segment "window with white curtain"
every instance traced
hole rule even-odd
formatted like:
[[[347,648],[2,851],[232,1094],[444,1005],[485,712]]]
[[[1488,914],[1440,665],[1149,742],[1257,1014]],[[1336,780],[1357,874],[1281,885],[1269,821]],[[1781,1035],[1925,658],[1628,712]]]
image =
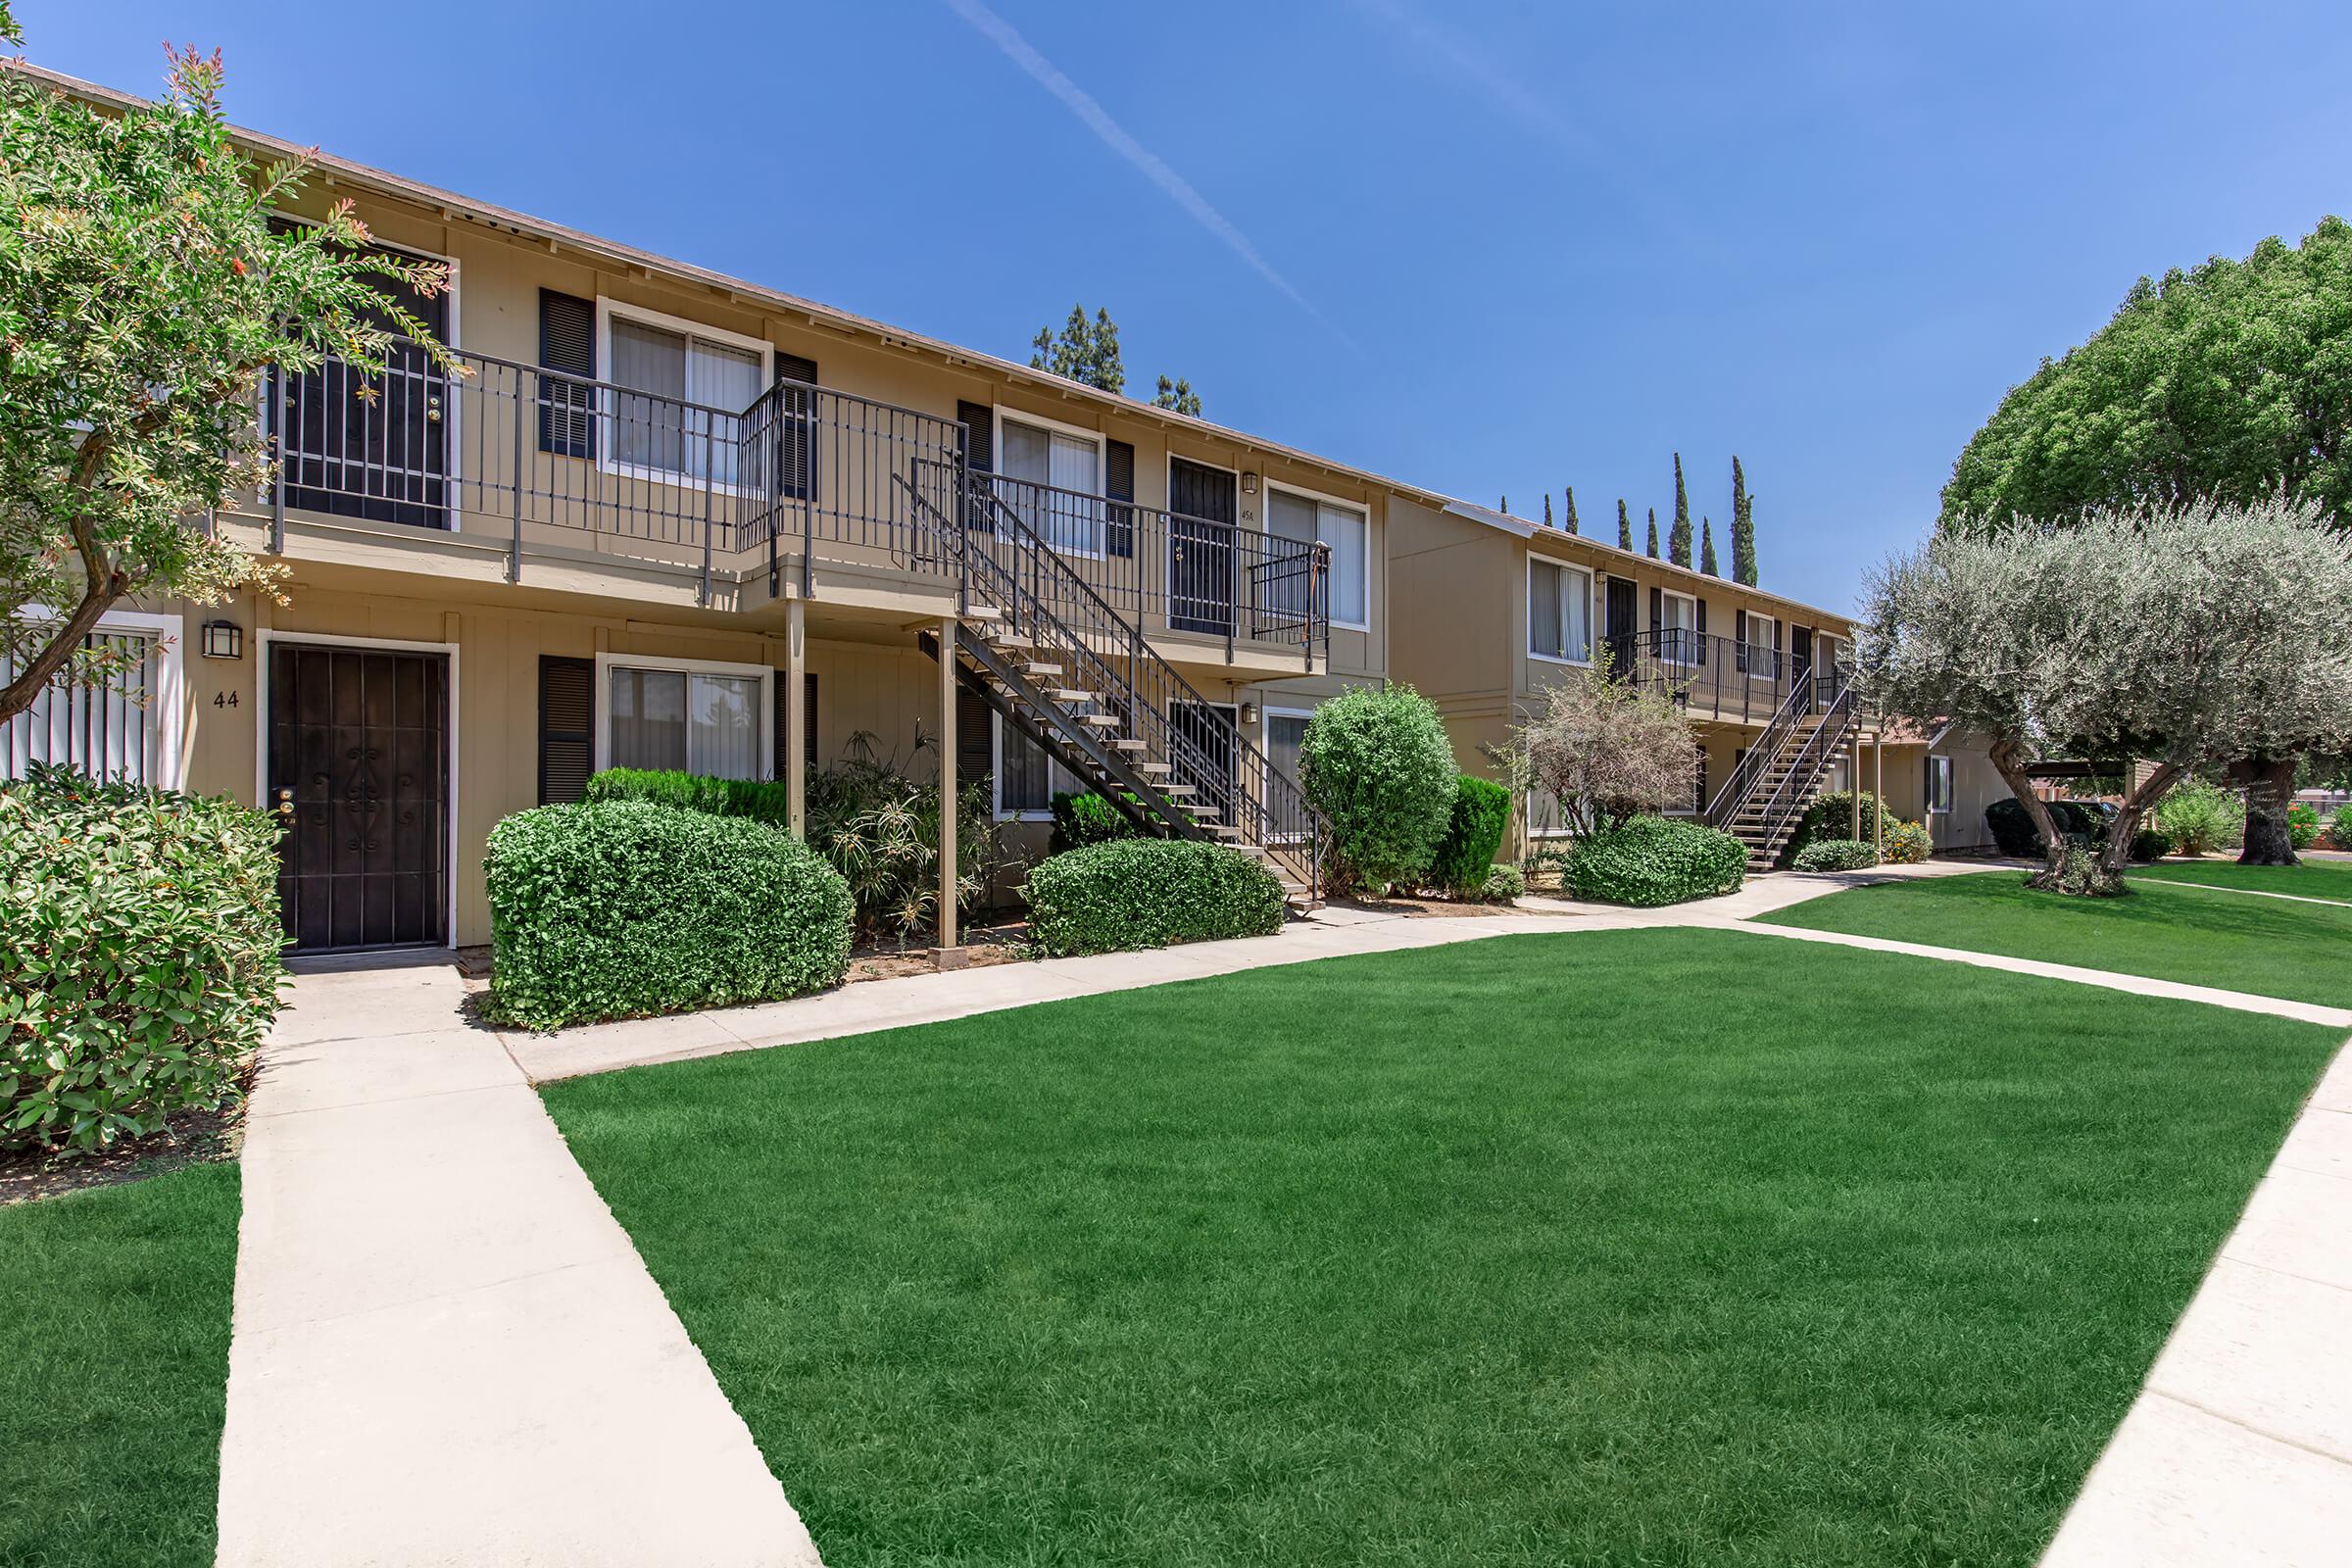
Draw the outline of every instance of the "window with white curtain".
[[[618,393],[612,398],[610,449],[613,461],[621,466],[725,484],[736,480],[737,415],[755,403],[762,391],[763,356],[759,352],[615,314],[610,318],[610,362],[612,382],[649,395]]]
[[[1697,663],[1699,656],[1695,626],[1696,603],[1692,597],[1668,591],[1662,594],[1660,601],[1660,623],[1657,629],[1660,656],[1667,661],[1685,663]]]
[[[1926,759],[1926,809],[1930,812],[1950,812],[1953,808],[1953,760],[1948,756],[1931,756]]]
[[[1745,617],[1745,668],[1752,675],[1763,678],[1778,679],[1779,648],[1778,625],[1775,617],[1749,612]]]
[[[1368,520],[1362,510],[1269,485],[1267,492],[1267,526],[1270,534],[1302,543],[1321,542],[1329,547],[1328,612],[1333,625],[1368,630]]]
[[[683,771],[732,779],[756,779],[767,776],[767,705],[761,699],[765,679],[758,674],[614,664],[608,670],[606,766]]]
[[[36,695],[30,707],[0,725],[0,778],[21,778],[34,762],[70,766],[93,778],[163,786],[166,758],[161,732],[168,718],[161,690],[162,638],[156,632],[106,629],[103,625],[83,638],[83,648],[108,656],[111,670],[98,685],[50,684]],[[0,651],[0,685],[14,679],[17,665],[9,655]]]
[[[995,720],[998,732],[998,809],[1001,816],[1035,815],[1050,812],[1054,793],[1077,793],[1088,787],[1060,767],[1042,747],[1020,730],[1004,722],[1000,714]]]
[[[1102,498],[1102,452],[1098,440],[1004,417],[999,457],[1000,492],[1047,545],[1064,553],[1098,555],[1103,552],[1106,513]]]
[[[1528,577],[1529,652],[1539,658],[1583,663],[1591,661],[1592,579],[1590,573],[1580,568],[1530,558]]]

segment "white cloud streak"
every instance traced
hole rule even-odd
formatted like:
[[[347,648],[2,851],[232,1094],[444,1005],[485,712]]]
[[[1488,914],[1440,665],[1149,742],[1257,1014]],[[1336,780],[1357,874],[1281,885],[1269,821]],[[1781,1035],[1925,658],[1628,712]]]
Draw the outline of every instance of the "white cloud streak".
[[[1189,181],[1120,125],[1100,103],[1041,54],[1020,33],[981,0],[944,0],[949,7],[1056,99],[1109,148],[1160,188],[1177,206],[1277,290],[1360,358],[1362,351],[1354,341],[1269,263],[1248,236],[1211,205]]]

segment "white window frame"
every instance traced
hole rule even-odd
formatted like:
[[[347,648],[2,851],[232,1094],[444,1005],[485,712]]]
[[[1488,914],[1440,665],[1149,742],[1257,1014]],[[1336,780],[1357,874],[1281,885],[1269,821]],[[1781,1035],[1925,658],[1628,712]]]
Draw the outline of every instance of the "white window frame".
[[[1696,596],[1668,588],[1661,588],[1662,601],[1681,601],[1690,607],[1690,618],[1683,629],[1688,631],[1690,640],[1687,657],[1671,657],[1665,654],[1665,632],[1670,629],[1664,621],[1652,628],[1662,661],[1685,667],[1695,667],[1699,662],[1697,655],[1698,620]]]
[[[1924,813],[1947,816],[1954,808],[1954,772],[1953,758],[1943,755],[1931,754],[1927,757],[1929,777],[1925,782]],[[1936,783],[1940,781],[1943,805],[1935,804],[1937,794]]]
[[[1009,731],[1004,716],[991,710],[991,805],[993,817],[999,821],[1035,822],[1053,822],[1051,800],[1059,783],[1073,786],[1066,793],[1087,793],[1092,786],[1070,774],[1051,752],[1039,747],[1048,760],[1048,806],[1036,808],[1011,808],[1004,806],[1004,795],[1005,742]]]
[[[611,696],[611,672],[614,667],[755,677],[760,682],[755,716],[760,730],[756,750],[760,765],[754,779],[763,781],[773,779],[775,740],[773,732],[774,683],[777,672],[772,666],[753,663],[599,652],[596,656],[596,672],[594,696],[593,772],[612,765],[610,759]]]
[[[1596,576],[1590,568],[1540,555],[1530,550],[1526,555],[1525,579],[1523,586],[1523,603],[1527,619],[1527,657],[1540,662],[1590,668],[1597,639],[1592,628],[1596,608]],[[1539,565],[1584,576],[1587,605],[1587,656],[1580,659],[1542,653],[1536,650],[1533,617],[1533,573]],[[1563,625],[1562,643],[1566,646],[1566,629]],[[1562,600],[1563,610],[1567,603],[1564,590]]]
[[[274,808],[269,797],[269,756],[271,733],[270,648],[278,642],[311,647],[350,648],[368,651],[440,654],[446,657],[446,798],[444,802],[444,834],[449,846],[445,866],[445,938],[450,947],[457,946],[462,774],[461,763],[461,645],[453,643],[280,631],[264,627],[256,631],[255,800],[262,810]]]
[[[1366,633],[1370,632],[1371,609],[1370,584],[1372,554],[1370,535],[1370,508],[1367,503],[1312,489],[1302,485],[1268,478],[1262,483],[1269,496],[1269,502],[1262,510],[1261,530],[1271,539],[1270,519],[1270,492],[1277,490],[1354,514],[1364,530],[1364,548],[1362,552],[1361,596],[1366,617],[1361,621],[1343,620],[1334,613],[1328,621],[1331,628]],[[1320,537],[1320,515],[1318,512],[1318,541]],[[1327,596],[1327,602],[1336,601],[1336,596]]]
[[[1270,734],[1271,721],[1278,717],[1312,720],[1313,710],[1261,703],[1259,707],[1260,716],[1259,752],[1261,760],[1260,781],[1260,805],[1270,799],[1270,779],[1272,768]],[[1288,843],[1303,842],[1298,835],[1277,835],[1277,842]],[[1294,777],[1291,782],[1303,788],[1299,780]]]
[[[183,658],[184,620],[182,616],[127,610],[106,611],[90,629],[92,633],[134,633],[155,638],[155,678],[147,706],[154,726],[156,768],[145,782],[148,788],[173,790],[185,788],[185,693]],[[18,618],[37,623],[62,623],[68,618],[39,604],[22,608]]]
[[[760,362],[760,396],[774,384],[774,346],[763,340],[600,295],[596,301],[596,341],[599,365],[608,372],[600,379],[609,387],[620,387],[610,373],[613,364],[611,327],[614,318],[707,341],[714,345],[759,353]],[[703,490],[708,482],[685,472],[619,461],[611,455],[615,444],[609,430],[596,444],[596,465],[603,473],[694,491]],[[599,393],[597,417],[612,420],[618,392],[607,390]],[[707,486],[714,492],[738,496],[749,493],[744,485],[712,482]],[[662,397],[654,393],[640,394],[649,397]]]
[[[1051,482],[1028,480],[1003,473],[1004,424],[1008,421],[1092,442],[1095,448],[1097,479],[1095,498],[1102,503],[1100,526],[1103,542],[1102,548],[1093,550],[1074,549],[1056,545],[1040,534],[1041,540],[1057,553],[1073,559],[1095,560],[1105,559],[1108,552],[1107,443],[1106,433],[997,404],[992,409],[991,452],[998,469],[988,477],[1004,479],[1015,485]],[[1010,499],[999,496],[1010,507]]]

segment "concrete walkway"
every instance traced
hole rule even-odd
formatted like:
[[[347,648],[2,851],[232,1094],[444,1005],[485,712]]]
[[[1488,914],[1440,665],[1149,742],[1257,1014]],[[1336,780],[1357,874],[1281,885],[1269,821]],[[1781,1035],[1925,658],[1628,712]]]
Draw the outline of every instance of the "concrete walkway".
[[[466,1026],[461,978],[448,966],[303,975],[268,1048],[245,1131],[241,1222],[220,1497],[220,1564],[318,1568],[358,1565],[802,1565],[819,1561],[808,1535],[644,1264],[580,1169],[498,1035]]]

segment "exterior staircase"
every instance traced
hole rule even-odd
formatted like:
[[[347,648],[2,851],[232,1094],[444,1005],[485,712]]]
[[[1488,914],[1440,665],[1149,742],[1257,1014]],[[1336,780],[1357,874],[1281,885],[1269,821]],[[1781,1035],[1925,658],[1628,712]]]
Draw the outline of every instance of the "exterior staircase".
[[[1851,755],[1859,723],[1857,696],[1842,668],[1820,668],[1800,673],[1769,723],[1706,809],[1707,823],[1733,834],[1746,846],[1751,869],[1770,869],[1807,808],[1820,794],[1834,764]]]
[[[1151,648],[1140,626],[1114,609],[1001,497],[989,476],[956,464],[940,476],[901,480],[957,582],[960,609],[955,648],[943,651],[931,636],[922,643],[933,658],[953,658],[963,686],[1148,833],[1224,843],[1268,864],[1293,906],[1309,906],[1320,895],[1322,825],[1295,782],[1281,773],[1219,709]]]

